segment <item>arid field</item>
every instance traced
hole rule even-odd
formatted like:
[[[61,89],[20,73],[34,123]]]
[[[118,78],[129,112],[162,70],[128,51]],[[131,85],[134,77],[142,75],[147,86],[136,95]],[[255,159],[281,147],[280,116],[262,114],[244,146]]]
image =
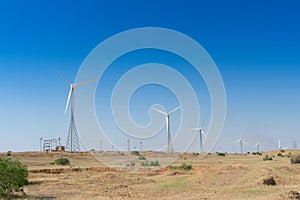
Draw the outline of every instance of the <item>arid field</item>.
[[[179,154],[179,159],[167,167],[142,167],[137,156],[133,155],[129,152],[102,152],[110,155],[112,159],[117,158],[121,156],[130,157],[135,164],[135,167],[131,166],[118,160],[120,167],[109,168],[100,163],[92,156],[93,152],[68,153],[50,152],[32,152],[12,153],[10,157],[20,159],[22,163],[26,164],[30,172],[29,179],[29,184],[24,188],[27,195],[26,199],[143,199],[196,199],[240,199],[300,199],[300,176],[300,165],[296,164],[290,164],[290,159],[286,156],[290,152],[294,154],[300,153],[300,151],[285,151],[282,157],[277,155],[280,151],[266,152],[261,155],[233,155],[219,156],[213,153],[201,159],[195,154],[191,153]],[[61,156],[69,159],[71,164],[67,166],[62,166],[50,164]],[[164,153],[148,152],[139,152],[147,159],[154,156],[156,160],[160,161],[160,156],[165,157]],[[264,179],[273,177],[275,181],[275,185],[270,185],[264,184]],[[265,154],[274,155],[273,161],[264,161],[263,158]],[[192,166],[192,170],[187,171],[182,168],[183,162]],[[8,157],[6,153],[1,153],[0,157]],[[102,156],[100,152],[98,156]]]

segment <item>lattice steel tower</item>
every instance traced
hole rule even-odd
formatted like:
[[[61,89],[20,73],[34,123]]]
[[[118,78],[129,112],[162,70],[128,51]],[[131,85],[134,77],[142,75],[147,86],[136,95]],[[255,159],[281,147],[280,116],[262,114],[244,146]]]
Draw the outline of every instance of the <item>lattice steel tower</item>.
[[[71,102],[70,123],[68,133],[67,141],[66,146],[66,150],[68,150],[72,152],[75,151],[80,151],[79,137],[75,122],[75,116],[74,118],[75,112],[74,113],[75,107],[74,88],[78,86],[84,85],[94,81],[97,80],[96,78],[95,80],[91,80],[84,82],[74,84],[70,84],[70,91],[68,97],[67,103],[66,104],[65,113],[66,113],[70,100]]]
[[[71,84],[71,87],[69,96],[68,101],[71,100],[71,110],[70,123],[69,127],[67,140],[66,149],[72,152],[75,151],[80,151],[80,146],[78,136],[79,138],[78,133],[75,122],[74,113],[74,86],[75,85]],[[67,105],[68,107],[68,102]]]

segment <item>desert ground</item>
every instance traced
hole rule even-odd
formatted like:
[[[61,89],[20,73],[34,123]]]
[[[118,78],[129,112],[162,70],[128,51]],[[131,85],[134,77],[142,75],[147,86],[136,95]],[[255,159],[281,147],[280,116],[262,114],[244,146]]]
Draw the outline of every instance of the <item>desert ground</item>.
[[[224,156],[219,156],[215,153],[211,153],[205,157],[200,159],[198,155],[194,153],[175,153],[180,158],[168,166],[164,167],[142,167],[137,156],[133,155],[129,152],[79,152],[75,153],[65,152],[21,152],[23,153],[12,152],[9,157],[18,159],[28,166],[29,174],[29,185],[25,186],[26,199],[147,199],[184,199],[188,200],[199,199],[262,199],[300,199],[298,192],[300,192],[300,165],[296,164],[291,164],[289,158],[285,156],[290,152],[294,154],[300,153],[300,151],[291,151],[287,150],[283,153],[284,157],[277,156],[278,151],[263,153],[263,155],[247,155],[231,154]],[[111,168],[100,163],[93,155],[100,156],[109,155],[113,160],[115,157],[120,166]],[[151,156],[159,161],[164,156],[164,153],[146,151],[148,152],[139,152],[148,160]],[[69,159],[71,164],[67,166],[62,166],[49,164],[62,156]],[[274,185],[267,185],[263,183],[263,180],[272,176],[277,184]],[[264,161],[263,156],[267,154],[274,155],[273,161]],[[187,171],[181,167],[183,163],[192,165],[192,170]],[[127,162],[129,157],[136,165],[131,167]],[[7,153],[0,153],[0,157],[8,157]],[[119,158],[123,156],[127,158],[123,163]]]

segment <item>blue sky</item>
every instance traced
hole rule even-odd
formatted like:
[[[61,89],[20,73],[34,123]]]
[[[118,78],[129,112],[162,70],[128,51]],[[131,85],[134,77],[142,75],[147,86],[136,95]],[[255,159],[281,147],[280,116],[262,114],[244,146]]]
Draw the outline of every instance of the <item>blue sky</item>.
[[[54,67],[63,73],[69,80],[74,80],[81,63],[90,51],[102,41],[115,34],[129,29],[149,26],[170,28],[190,36],[202,45],[214,60],[223,78],[227,95],[227,117],[223,133],[215,149],[217,151],[237,151],[238,146],[231,143],[242,135],[249,144],[249,150],[259,139],[266,149],[275,149],[279,138],[283,145],[291,147],[293,139],[297,141],[299,147],[300,113],[300,30],[299,26],[300,16],[298,10],[300,5],[298,1],[182,1],[133,1],[0,1],[0,80],[1,88],[0,111],[0,151],[39,150],[39,138],[61,137],[65,140],[69,117],[64,115],[65,100],[70,86],[50,69]],[[167,93],[162,105],[170,98],[173,103],[169,109],[177,102]],[[137,62],[142,61],[141,57],[136,56]],[[140,98],[137,92],[136,99]]]

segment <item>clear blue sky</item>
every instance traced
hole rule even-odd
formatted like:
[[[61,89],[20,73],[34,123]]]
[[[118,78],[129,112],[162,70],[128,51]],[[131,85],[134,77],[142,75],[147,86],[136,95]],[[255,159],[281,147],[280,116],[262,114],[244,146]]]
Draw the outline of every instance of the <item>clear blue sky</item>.
[[[0,82],[1,88],[0,111],[0,151],[39,150],[39,138],[62,137],[65,142],[68,125],[68,116],[64,115],[65,102],[69,87],[61,78],[51,71],[50,67],[55,67],[73,81],[82,61],[94,47],[107,38],[122,31],[134,28],[152,26],[170,28],[181,32],[193,38],[203,46],[214,60],[220,71],[226,88],[228,104],[227,120],[221,137],[215,149],[217,151],[234,151],[238,149],[237,145],[231,143],[242,135],[249,144],[249,150],[259,139],[266,149],[275,149],[279,138],[284,146],[292,147],[292,141],[296,140],[300,146],[300,46],[300,4],[298,0],[284,1],[195,1],[141,1],[137,0],[125,1],[12,1],[5,0],[0,2]]]

